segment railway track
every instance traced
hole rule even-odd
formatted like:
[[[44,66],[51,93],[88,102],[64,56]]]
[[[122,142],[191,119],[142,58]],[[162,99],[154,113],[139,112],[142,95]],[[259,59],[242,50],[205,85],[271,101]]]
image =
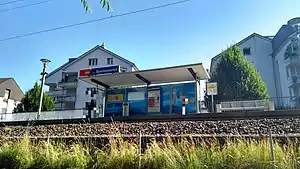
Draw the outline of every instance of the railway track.
[[[274,118],[283,118],[300,117],[300,110],[296,109],[294,110],[271,111],[249,112],[236,112],[214,113],[190,114],[184,116],[182,115],[173,115],[165,114],[157,115],[137,116],[133,116],[123,117],[119,116],[113,117],[95,118],[89,119],[74,119],[52,120],[48,120],[26,121],[11,121],[1,122],[0,120],[0,125],[2,126],[19,125],[23,126],[32,125],[36,125],[59,124],[67,124],[90,123],[104,123],[117,122],[115,121],[122,122],[157,122],[180,121],[206,121],[208,120],[213,121],[228,120],[251,119]]]

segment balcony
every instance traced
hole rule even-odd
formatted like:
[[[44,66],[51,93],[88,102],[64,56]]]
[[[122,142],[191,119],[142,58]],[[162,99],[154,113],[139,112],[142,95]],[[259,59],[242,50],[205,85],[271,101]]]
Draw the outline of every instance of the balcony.
[[[55,100],[55,104],[56,102],[57,104],[63,102],[75,102],[76,100],[76,96],[70,95],[65,95],[63,96],[57,96]]]
[[[299,55],[300,55],[299,51],[300,47],[299,49],[298,44],[293,44],[293,43],[289,45],[286,50],[284,54],[284,59],[289,61],[288,66],[291,65],[295,64],[299,64],[300,62],[300,60]]]
[[[289,77],[288,79],[290,82],[290,84],[289,88],[291,88],[296,87],[300,85],[300,75],[293,75]]]
[[[63,110],[65,106],[65,103],[63,102],[55,102],[54,107],[55,110]]]
[[[55,88],[57,89],[51,90],[47,93],[52,96],[56,96],[65,95],[66,94],[66,90],[65,92],[62,88]]]
[[[62,80],[62,81],[58,83],[58,87],[65,88],[77,88],[78,80],[79,79],[74,79],[72,80],[67,80],[69,81]]]

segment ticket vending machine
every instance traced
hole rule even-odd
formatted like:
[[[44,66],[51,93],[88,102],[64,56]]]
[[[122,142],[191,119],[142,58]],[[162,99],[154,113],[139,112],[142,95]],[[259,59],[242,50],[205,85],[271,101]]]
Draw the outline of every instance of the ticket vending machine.
[[[148,90],[148,113],[160,113],[161,111],[161,91],[159,88],[157,89]]]

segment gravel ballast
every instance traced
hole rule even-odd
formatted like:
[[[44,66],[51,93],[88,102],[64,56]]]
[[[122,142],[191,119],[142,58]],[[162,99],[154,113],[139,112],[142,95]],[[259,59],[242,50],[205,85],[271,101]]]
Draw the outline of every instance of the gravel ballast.
[[[281,135],[288,134],[300,134],[300,118],[282,118],[280,119],[258,119],[236,120],[208,121],[183,121],[161,122],[147,122],[127,123],[123,122],[107,123],[79,124],[62,124],[48,125],[26,126],[8,126],[0,128],[0,135],[4,137],[22,137],[26,132],[32,137],[71,136],[96,136],[117,134],[132,135],[137,135],[140,130],[143,135],[163,135],[168,134],[172,135],[195,134],[215,134],[238,135],[263,135],[268,134],[268,128],[270,128],[273,134]]]

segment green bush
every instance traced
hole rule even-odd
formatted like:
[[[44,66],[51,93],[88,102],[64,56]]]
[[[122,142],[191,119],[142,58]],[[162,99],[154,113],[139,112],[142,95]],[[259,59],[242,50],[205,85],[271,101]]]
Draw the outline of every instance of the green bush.
[[[293,143],[281,147],[278,143],[274,143],[275,162],[271,161],[270,145],[268,140],[257,141],[255,140],[251,141],[241,139],[233,141],[228,141],[223,147],[215,140],[208,143],[200,141],[196,142],[185,140],[175,142],[168,138],[161,142],[155,140],[148,144],[140,159],[138,145],[132,142],[125,141],[121,138],[117,139],[111,139],[108,145],[103,149],[93,148],[93,145],[88,145],[94,151],[79,143],[74,143],[69,145],[64,143],[56,143],[49,141],[41,141],[36,143],[32,142],[26,137],[20,141],[7,143],[0,147],[0,169],[63,169],[67,168],[72,169],[131,169],[138,168],[141,159],[141,169],[231,169],[235,168],[242,169],[270,169],[275,167],[281,169],[299,168],[300,166],[298,165],[300,156],[296,147]]]

